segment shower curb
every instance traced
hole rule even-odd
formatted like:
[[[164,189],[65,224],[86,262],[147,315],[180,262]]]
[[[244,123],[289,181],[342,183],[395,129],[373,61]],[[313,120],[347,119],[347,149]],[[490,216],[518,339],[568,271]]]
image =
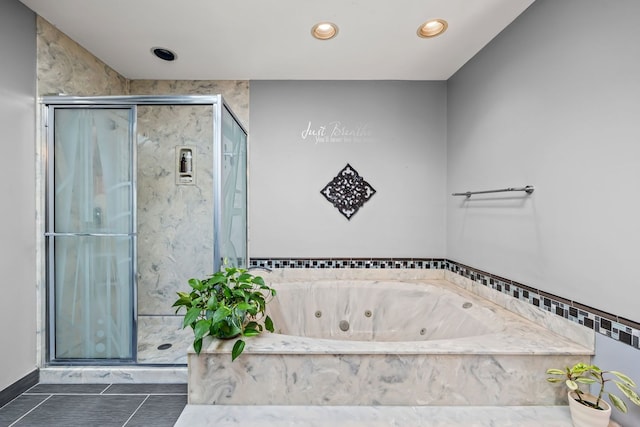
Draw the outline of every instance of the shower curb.
[[[40,369],[40,383],[45,384],[89,383],[98,384],[124,384],[129,383],[164,384],[187,383],[187,366],[59,366],[54,367],[46,367]]]

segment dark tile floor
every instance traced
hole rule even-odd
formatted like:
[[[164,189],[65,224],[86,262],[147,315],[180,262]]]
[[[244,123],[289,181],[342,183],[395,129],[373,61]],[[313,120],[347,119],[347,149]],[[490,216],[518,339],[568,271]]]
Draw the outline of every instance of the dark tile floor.
[[[38,384],[0,409],[0,427],[110,427],[171,427],[175,424],[187,402],[187,384]]]

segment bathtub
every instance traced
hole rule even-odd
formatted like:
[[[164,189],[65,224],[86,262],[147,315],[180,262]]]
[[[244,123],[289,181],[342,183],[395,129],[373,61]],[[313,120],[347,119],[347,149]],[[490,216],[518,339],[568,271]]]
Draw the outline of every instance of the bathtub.
[[[514,301],[500,305],[497,297],[492,301],[473,292],[460,277],[452,277],[441,271],[382,272],[344,271],[299,271],[283,269],[264,276],[279,295],[267,306],[277,331],[247,339],[244,353],[233,363],[230,356],[233,341],[207,340],[200,355],[189,350],[189,404],[333,405],[554,405],[567,403],[563,387],[553,387],[545,381],[547,368],[564,366],[587,360],[593,353],[592,341],[564,337],[560,333],[574,327],[570,322],[550,327],[557,319],[550,319],[549,326],[540,320],[545,314],[536,308],[532,320],[524,317],[525,308],[517,308],[518,315],[508,308]]]
[[[362,341],[373,351],[384,348],[379,343],[392,342],[408,342],[414,348],[418,341],[451,340],[485,335],[505,330],[507,321],[490,307],[435,281],[414,283],[394,281],[344,280],[321,280],[313,282],[295,282],[283,284],[278,287],[278,295],[267,307],[279,334],[302,337],[335,340]]]

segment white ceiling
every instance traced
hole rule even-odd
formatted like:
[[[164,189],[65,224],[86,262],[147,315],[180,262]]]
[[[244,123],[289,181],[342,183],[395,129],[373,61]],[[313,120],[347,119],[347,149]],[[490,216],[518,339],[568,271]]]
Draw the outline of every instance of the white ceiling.
[[[125,77],[132,79],[243,80],[446,80],[530,5],[533,0],[56,0],[20,0],[26,5]],[[449,28],[442,36],[431,39],[421,39],[415,34],[419,25],[432,17],[448,20]],[[327,41],[314,40],[310,35],[311,26],[320,21],[332,21],[340,27],[338,37]],[[179,57],[173,62],[161,61],[150,53],[151,48],[160,46],[174,50]]]

